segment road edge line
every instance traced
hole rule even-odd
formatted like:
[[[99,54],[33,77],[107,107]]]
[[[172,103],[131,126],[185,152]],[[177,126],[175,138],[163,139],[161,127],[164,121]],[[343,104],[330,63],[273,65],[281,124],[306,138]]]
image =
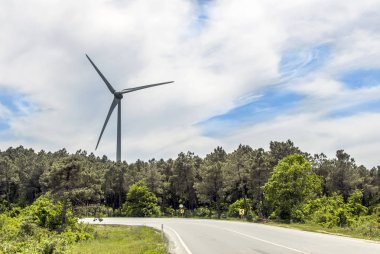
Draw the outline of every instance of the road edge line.
[[[176,236],[183,247],[188,254],[192,254],[192,253],[189,249],[188,247],[178,233],[172,228],[166,225],[165,224],[165,228],[166,228],[172,231]]]

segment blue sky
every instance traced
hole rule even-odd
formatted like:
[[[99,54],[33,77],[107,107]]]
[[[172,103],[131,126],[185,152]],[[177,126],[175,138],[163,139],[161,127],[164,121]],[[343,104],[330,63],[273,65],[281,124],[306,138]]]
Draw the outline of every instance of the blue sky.
[[[214,116],[198,124],[204,129],[204,134],[212,137],[228,135],[235,130],[238,130],[245,126],[251,126],[266,121],[270,121],[276,117],[291,113],[292,109],[296,109],[300,101],[306,97],[303,94],[295,92],[289,89],[294,81],[316,72],[329,60],[329,56],[331,49],[331,45],[322,45],[307,49],[295,49],[286,51],[282,54],[281,59],[278,65],[278,70],[280,75],[278,83],[270,84],[264,89],[253,91],[251,93],[252,100],[243,105],[235,107],[222,114]]]
[[[380,69],[356,69],[354,70],[350,70],[341,74],[339,77],[339,81],[341,81],[347,88],[354,89],[358,89],[367,87],[378,86],[380,85]]]
[[[0,115],[0,131],[7,131],[10,127],[10,119],[20,117],[31,114],[36,110],[36,107],[31,104],[27,99],[25,94],[23,94],[16,90],[10,89],[6,89],[2,88],[4,89],[0,89],[0,104],[3,110],[3,116]]]
[[[303,93],[298,93],[290,89],[295,81],[317,73],[331,60],[330,56],[333,45],[324,44],[307,49],[298,49],[286,51],[282,54],[278,67],[280,75],[279,82],[275,84],[268,84],[269,86],[262,90],[253,91],[251,96],[252,100],[243,105],[235,107],[219,115],[213,116],[197,125],[202,126],[204,135],[212,137],[229,136],[231,132],[238,131],[245,126],[252,126],[266,121],[269,122],[277,117],[286,115],[299,108],[300,101],[308,99]],[[371,87],[380,87],[380,69],[356,69],[352,70],[346,70],[341,73],[337,73],[338,81],[347,89],[354,90]],[[332,109],[321,117],[334,118],[348,117],[357,114],[380,112],[380,98],[356,103],[342,108],[338,106],[338,109],[330,108]]]
[[[94,148],[112,98],[106,88],[84,56],[87,52],[116,89],[169,80],[176,80],[170,87],[156,88],[125,96],[122,106],[122,158],[128,160],[175,157],[180,151],[193,151],[203,157],[217,146],[222,146],[228,151],[234,150],[240,143],[267,149],[270,141],[291,139],[302,149],[311,153],[323,152],[332,157],[337,149],[344,149],[360,162],[368,166],[380,165],[377,149],[380,144],[380,47],[380,30],[374,24],[380,23],[380,2],[369,0],[292,1],[268,0],[214,1],[160,0],[118,1],[91,0],[47,3],[41,0],[12,1],[2,6],[3,18],[8,21],[0,24],[1,31],[7,35],[0,42],[0,149],[20,145],[37,149],[56,150],[65,147],[72,152],[80,149],[115,158],[116,117],[112,115],[97,152]]]

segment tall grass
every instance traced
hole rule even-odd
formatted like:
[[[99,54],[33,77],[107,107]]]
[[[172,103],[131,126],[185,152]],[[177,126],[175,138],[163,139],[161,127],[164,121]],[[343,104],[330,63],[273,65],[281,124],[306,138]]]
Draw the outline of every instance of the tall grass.
[[[142,226],[135,227],[129,226],[99,225],[95,227],[96,232],[93,240],[86,241],[75,244],[67,253],[74,254],[84,254],[88,253],[107,254],[138,254],[142,253],[151,254],[167,254],[166,242],[161,237],[160,233],[154,229]]]

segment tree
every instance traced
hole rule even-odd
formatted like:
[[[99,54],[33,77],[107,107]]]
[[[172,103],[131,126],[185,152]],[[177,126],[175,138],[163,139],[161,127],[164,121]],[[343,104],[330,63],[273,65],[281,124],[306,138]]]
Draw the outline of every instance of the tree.
[[[297,154],[288,156],[281,160],[275,168],[269,180],[264,187],[264,192],[265,198],[272,206],[275,218],[276,217],[287,220],[291,218],[297,208],[307,200],[314,198],[321,192],[321,180],[313,171],[310,162],[305,159],[302,155]]]
[[[263,187],[267,182],[272,169],[270,166],[269,153],[266,152],[261,148],[252,151],[249,174],[248,189],[248,193],[252,200],[252,207],[254,207],[258,214],[263,215],[267,213],[263,204],[264,197],[263,192]]]
[[[165,208],[176,207],[174,206],[178,205],[176,198],[176,191],[173,184],[173,177],[172,179],[174,168],[174,162],[171,158],[165,162],[162,158],[157,164],[158,169],[160,172],[162,176],[162,197],[161,206],[163,211],[165,211]]]
[[[180,153],[174,163],[173,173],[169,180],[170,181],[175,192],[175,201],[173,202],[174,206],[178,206],[181,202],[186,207],[189,209],[195,209],[197,204],[196,193],[194,187],[195,179],[196,163],[197,159],[192,152],[188,152],[187,154],[183,153]]]
[[[20,200],[22,204],[30,204],[35,201],[35,199],[41,195],[42,191],[42,187],[40,181],[40,179],[44,171],[48,170],[48,162],[45,153],[41,152],[36,155],[32,149],[26,151],[25,155],[15,161],[19,161],[16,164],[18,168],[19,175],[20,181]]]
[[[325,154],[321,153],[322,154],[315,154],[312,159],[312,166],[314,171],[317,175],[321,177],[322,181],[322,189],[323,195],[328,195],[330,192],[329,187],[328,189],[327,179],[330,173],[333,170],[334,164],[331,160],[329,160]]]
[[[145,179],[146,184],[149,190],[155,194],[158,198],[160,203],[162,202],[163,184],[163,177],[162,173],[158,170],[157,163],[153,158],[151,161],[150,159],[148,166],[144,168],[143,173],[142,171],[143,177],[143,179]]]
[[[51,170],[44,175],[43,180],[45,184],[56,198],[62,201],[63,205],[62,210],[62,230],[66,227],[67,211],[70,204],[79,204],[82,202],[90,203],[91,202],[97,202],[101,199],[101,194],[99,178],[92,172],[84,160],[79,155],[71,155],[57,161],[53,164]]]
[[[248,201],[247,197],[248,193],[248,187],[250,179],[250,173],[252,162],[252,154],[253,150],[250,146],[244,145],[239,145],[238,149],[237,149],[228,155],[224,168],[225,180],[226,178],[225,190],[227,197],[228,201],[232,203],[237,200],[243,198],[245,211],[248,211]],[[247,212],[245,215],[248,220]]]
[[[226,160],[226,153],[222,147],[217,147],[213,153],[207,155],[201,168],[200,173],[201,181],[198,181],[195,185],[197,192],[199,200],[204,203],[209,205],[218,212],[218,217],[220,219],[223,208],[224,194],[223,189],[224,181],[222,169],[223,165]]]
[[[118,164],[114,164],[105,172],[104,181],[102,187],[104,193],[105,203],[109,206],[113,208],[113,210],[117,209],[121,209],[123,202],[124,204],[126,191],[125,182],[125,177],[126,169],[124,165]]]
[[[380,203],[380,166],[371,169],[369,173],[369,185],[371,186],[370,188],[371,190],[367,192],[371,192],[370,193],[366,193],[368,198],[368,206],[375,206]]]
[[[123,206],[123,211],[127,216],[138,217],[145,217],[156,216],[160,215],[160,211],[157,205],[157,198],[154,193],[150,192],[144,181],[140,181],[130,186],[127,196],[127,200]]]
[[[271,168],[274,168],[278,163],[278,162],[284,158],[289,155],[296,154],[303,154],[299,148],[294,146],[294,144],[290,139],[285,142],[271,141],[270,144],[270,152],[269,150]]]
[[[8,156],[0,156],[0,198],[4,198],[8,202],[13,202],[16,200],[17,194],[17,190],[19,182],[18,176],[14,165]]]
[[[326,179],[328,189],[330,193],[337,192],[343,195],[344,200],[347,201],[349,196],[362,182],[362,180],[356,166],[353,158],[342,150],[338,150],[336,153],[336,159],[332,160],[333,166]]]

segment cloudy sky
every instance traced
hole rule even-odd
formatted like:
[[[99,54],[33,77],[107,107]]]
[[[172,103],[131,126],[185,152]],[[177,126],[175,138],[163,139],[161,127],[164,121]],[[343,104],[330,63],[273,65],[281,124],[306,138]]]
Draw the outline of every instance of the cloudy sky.
[[[81,149],[115,158],[116,148],[116,110],[111,118],[98,149],[94,151],[100,131],[113,98],[86,58],[86,52],[117,90],[161,81],[176,80],[173,84],[127,94],[122,101],[122,159],[128,160],[175,157],[181,151],[191,151],[203,156],[219,144],[229,151],[234,150],[240,143],[267,149],[271,140],[283,141],[290,139],[303,150],[313,154],[323,152],[332,158],[337,149],[343,149],[354,157],[358,163],[371,167],[380,163],[380,0],[265,0],[219,0],[212,1],[198,0],[130,0],[42,1],[0,0],[0,150],[21,145],[39,150],[55,151],[64,147],[71,152]]]

